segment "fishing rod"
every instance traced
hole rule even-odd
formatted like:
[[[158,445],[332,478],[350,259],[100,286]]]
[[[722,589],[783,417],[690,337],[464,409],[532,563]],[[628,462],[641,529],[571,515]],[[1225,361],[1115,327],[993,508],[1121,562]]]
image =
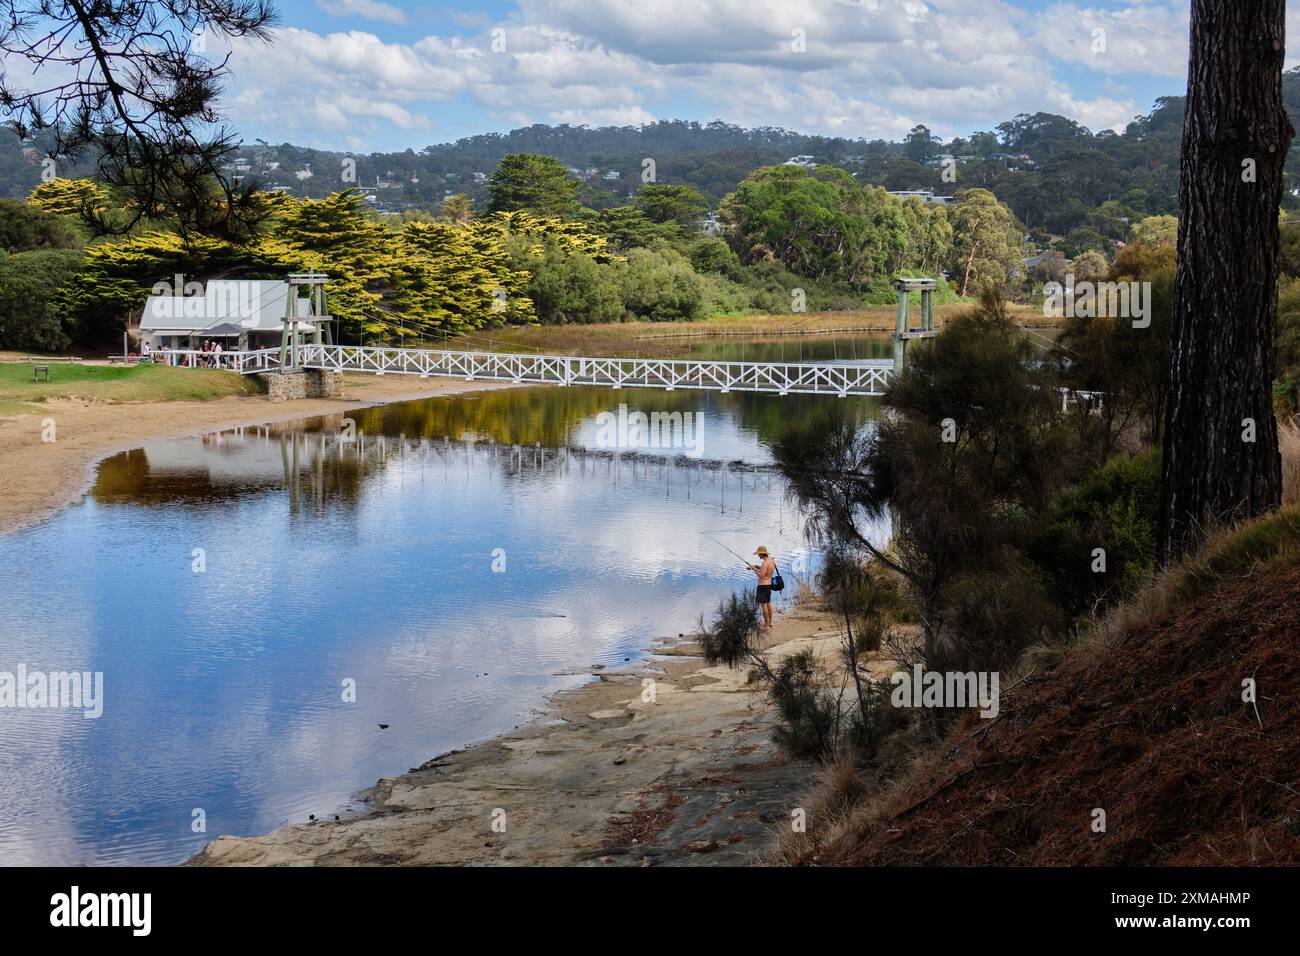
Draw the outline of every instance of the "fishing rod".
[[[751,563],[718,540],[709,535],[704,535],[716,544],[738,559],[748,567],[752,567]]]

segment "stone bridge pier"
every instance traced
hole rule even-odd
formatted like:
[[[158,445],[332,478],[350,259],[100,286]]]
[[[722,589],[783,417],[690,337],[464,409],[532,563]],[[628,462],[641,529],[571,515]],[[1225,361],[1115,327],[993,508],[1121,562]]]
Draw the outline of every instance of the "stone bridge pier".
[[[297,368],[270,372],[260,376],[267,386],[269,400],[275,402],[306,398],[337,398],[343,395],[343,372],[334,370],[312,369]]]

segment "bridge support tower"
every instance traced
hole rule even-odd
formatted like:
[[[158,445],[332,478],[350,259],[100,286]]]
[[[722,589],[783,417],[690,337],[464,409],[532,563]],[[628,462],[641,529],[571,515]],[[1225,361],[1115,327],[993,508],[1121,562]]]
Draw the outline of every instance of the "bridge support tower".
[[[300,368],[299,351],[307,325],[311,327],[312,343],[316,345],[333,345],[332,325],[333,321],[326,308],[325,288],[328,278],[325,274],[310,272],[289,275],[280,351],[280,370],[295,370]],[[305,302],[299,291],[305,287],[307,291]]]
[[[921,277],[900,277],[895,281],[898,292],[898,306],[893,354],[895,374],[901,372],[905,363],[907,342],[914,338],[927,338],[935,335],[933,313],[933,294],[937,288],[937,280]],[[910,324],[910,294],[914,291],[920,292],[920,329],[911,329]]]

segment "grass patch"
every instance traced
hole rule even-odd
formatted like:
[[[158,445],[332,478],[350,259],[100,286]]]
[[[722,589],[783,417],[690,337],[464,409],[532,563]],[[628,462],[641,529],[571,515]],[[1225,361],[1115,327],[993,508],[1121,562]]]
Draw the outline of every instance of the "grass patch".
[[[0,400],[0,418],[4,418],[40,412],[42,409],[37,405],[26,403]]]
[[[49,363],[50,381],[33,381],[34,363],[0,363],[0,408],[9,409],[6,414],[17,414],[34,409],[20,407],[27,403],[38,403],[53,398],[76,398],[100,402],[197,401],[236,395],[258,394],[259,389],[256,381],[233,372],[211,369],[188,369],[144,364],[131,367]]]

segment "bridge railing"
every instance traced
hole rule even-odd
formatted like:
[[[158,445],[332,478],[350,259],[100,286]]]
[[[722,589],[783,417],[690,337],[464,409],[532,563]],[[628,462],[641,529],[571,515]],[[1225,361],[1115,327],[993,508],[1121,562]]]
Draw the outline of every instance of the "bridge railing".
[[[167,349],[154,351],[150,356],[153,363],[178,367],[223,369],[248,374],[272,370],[279,367],[279,349],[267,349],[248,351],[209,352],[198,350]]]
[[[298,347],[298,363],[303,368],[383,374],[407,374],[539,384],[582,385],[753,392],[852,395],[882,395],[894,368],[890,360],[825,363],[748,362],[596,357],[305,344]],[[153,353],[155,363],[195,368],[220,368],[251,375],[280,368],[279,349],[215,353],[196,350],[167,350]]]
[[[304,345],[300,349],[300,363],[305,367],[345,371],[443,376],[528,383],[621,387],[682,388],[728,391],[854,395],[882,394],[892,372],[893,362],[885,360],[827,364],[817,363],[744,362],[627,358],[614,358],[349,346]]]

